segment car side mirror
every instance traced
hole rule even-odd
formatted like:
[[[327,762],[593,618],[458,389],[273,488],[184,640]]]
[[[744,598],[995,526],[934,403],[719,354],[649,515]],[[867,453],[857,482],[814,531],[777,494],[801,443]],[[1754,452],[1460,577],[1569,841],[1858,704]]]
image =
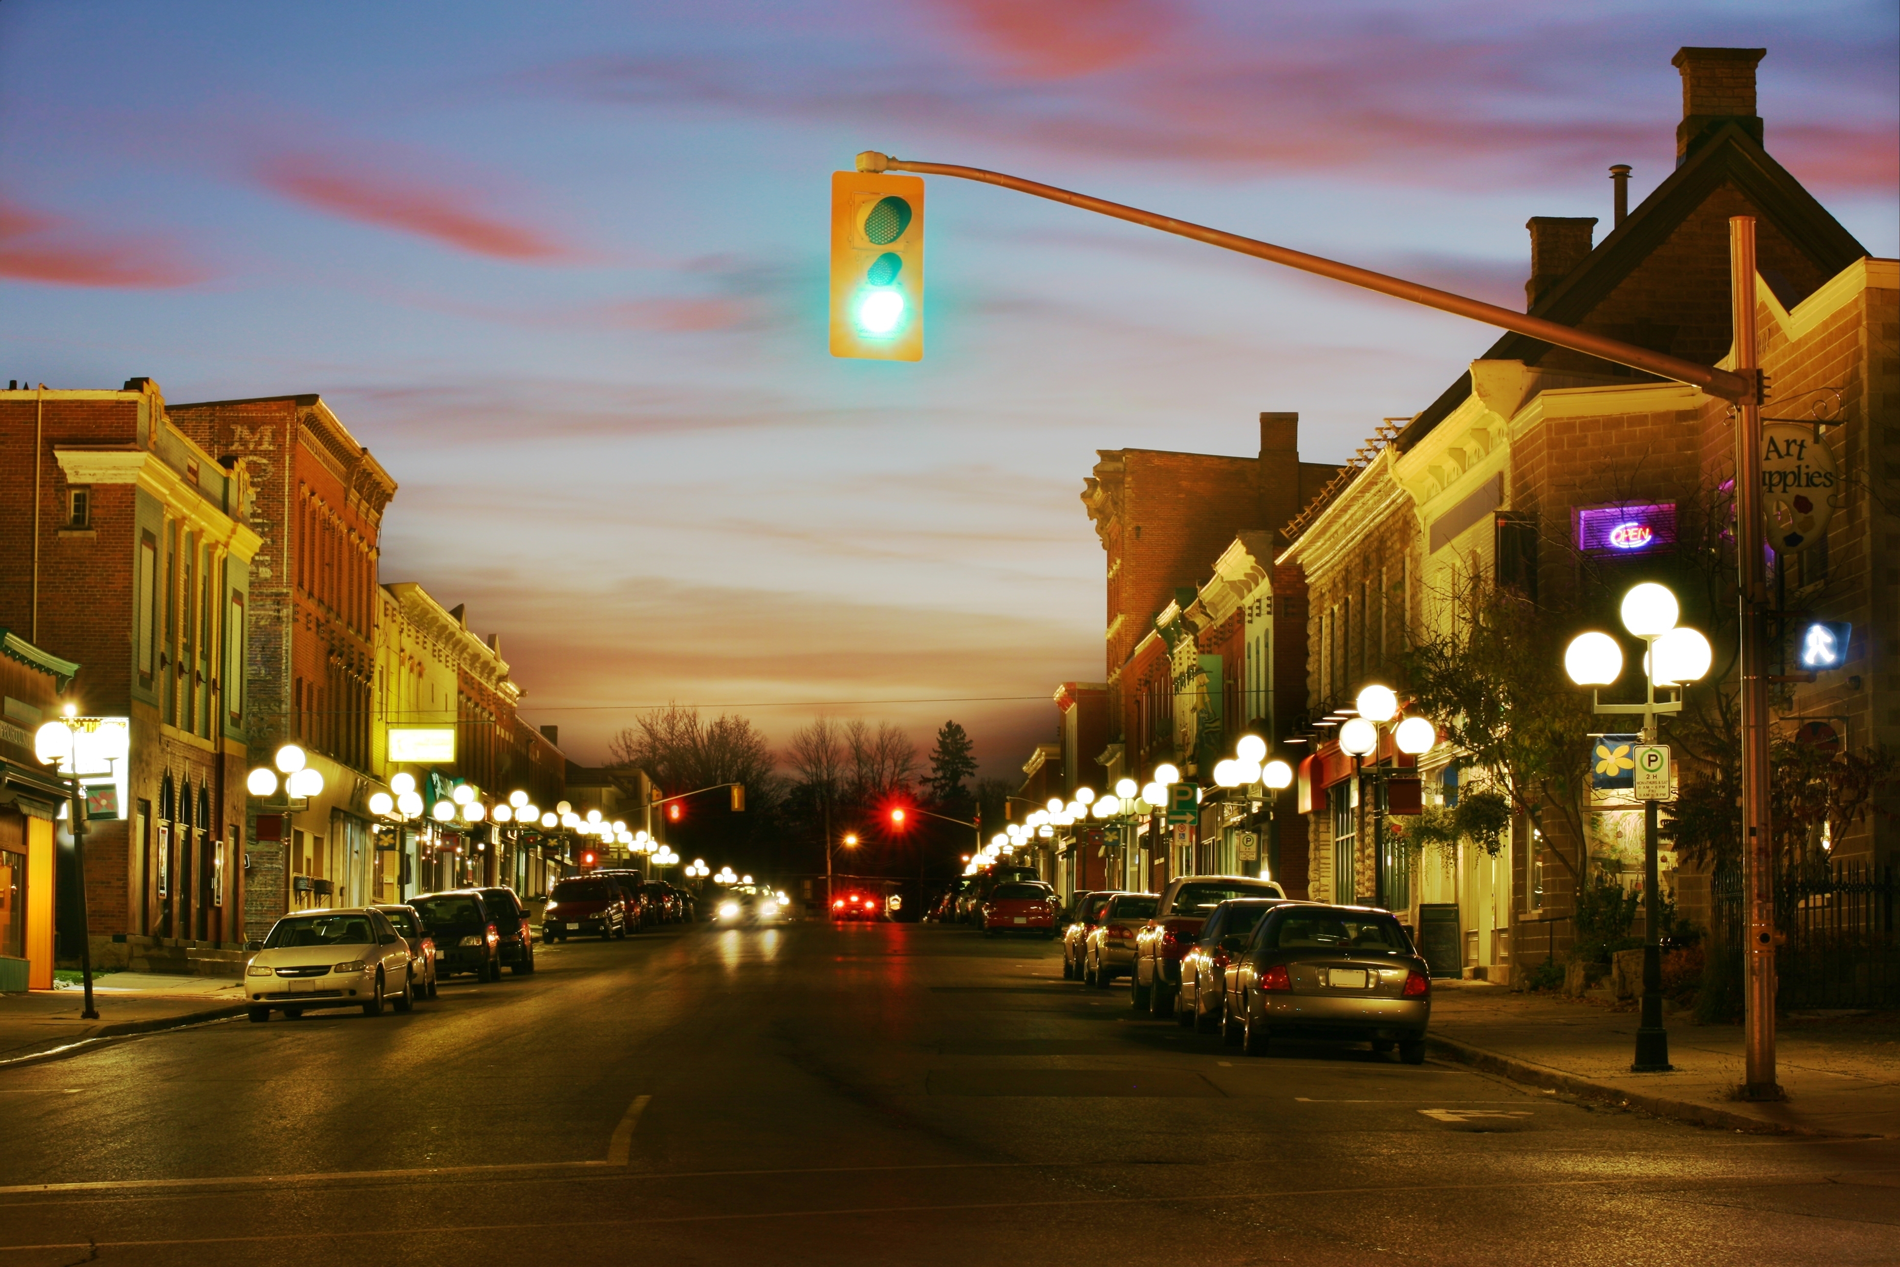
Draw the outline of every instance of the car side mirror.
[[[264,943],[260,940],[250,940],[245,943],[245,951],[250,952],[261,951],[264,947]]]

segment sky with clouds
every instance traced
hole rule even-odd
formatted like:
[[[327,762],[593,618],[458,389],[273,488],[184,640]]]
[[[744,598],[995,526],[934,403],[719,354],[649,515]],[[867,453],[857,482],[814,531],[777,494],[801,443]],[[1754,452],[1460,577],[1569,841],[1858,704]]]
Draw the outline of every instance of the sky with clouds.
[[[149,374],[172,402],[319,391],[402,485],[385,521],[383,580],[415,580],[502,639],[532,721],[558,723],[574,756],[594,761],[636,708],[676,700],[746,711],[777,741],[818,711],[899,720],[924,740],[946,716],[965,722],[989,773],[1009,773],[1052,728],[1055,683],[1102,678],[1103,560],[1077,495],[1100,447],[1253,452],[1260,410],[1298,410],[1308,459],[1343,461],[1383,417],[1416,413],[1493,339],[1486,329],[993,188],[931,180],[925,361],[912,365],[832,360],[825,331],[828,176],[862,150],[1001,169],[1521,306],[1531,215],[1609,215],[1608,164],[1630,162],[1639,199],[1669,172],[1682,100],[1670,56],[1683,44],[1767,47],[1759,87],[1768,147],[1878,256],[1900,253],[1900,11],[1884,3],[1189,3],[1184,0],[898,0],[828,3],[220,3],[0,0],[0,375],[77,389]]]

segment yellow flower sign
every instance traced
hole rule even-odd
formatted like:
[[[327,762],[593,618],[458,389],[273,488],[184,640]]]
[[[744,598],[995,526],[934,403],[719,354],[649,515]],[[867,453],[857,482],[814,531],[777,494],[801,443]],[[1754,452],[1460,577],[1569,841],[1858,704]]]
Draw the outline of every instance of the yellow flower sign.
[[[1597,736],[1593,742],[1591,769],[1592,788],[1599,790],[1629,789],[1633,787],[1635,764],[1633,750],[1641,736],[1631,734]]]

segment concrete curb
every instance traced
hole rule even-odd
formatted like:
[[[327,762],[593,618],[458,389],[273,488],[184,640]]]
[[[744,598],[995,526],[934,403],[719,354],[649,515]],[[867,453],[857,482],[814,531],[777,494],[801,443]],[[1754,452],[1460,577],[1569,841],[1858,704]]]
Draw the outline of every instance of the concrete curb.
[[[1868,1138],[1864,1134],[1778,1123],[1708,1105],[1647,1094],[1585,1079],[1542,1065],[1510,1057],[1443,1036],[1427,1034],[1428,1048],[1438,1056],[1522,1083],[1564,1093],[1589,1100],[1640,1109],[1655,1116],[1708,1127],[1762,1134],[1785,1134],[1837,1138]]]
[[[0,1070],[76,1053],[87,1046],[104,1040],[160,1032],[245,1015],[249,1009],[247,1004],[234,1004],[169,1016],[105,1024],[90,1032],[68,1038],[42,1051],[25,1053],[0,1060]]]

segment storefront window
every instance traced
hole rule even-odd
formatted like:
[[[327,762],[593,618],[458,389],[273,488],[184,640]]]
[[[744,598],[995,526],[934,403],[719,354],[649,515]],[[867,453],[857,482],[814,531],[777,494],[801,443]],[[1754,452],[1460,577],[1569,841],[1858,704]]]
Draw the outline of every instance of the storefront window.
[[[1343,904],[1351,904],[1355,897],[1354,859],[1356,836],[1356,814],[1355,779],[1346,779],[1334,785],[1328,792],[1333,834],[1333,875],[1334,901]]]
[[[15,958],[24,958],[26,854],[9,851],[0,851],[0,955]]]

